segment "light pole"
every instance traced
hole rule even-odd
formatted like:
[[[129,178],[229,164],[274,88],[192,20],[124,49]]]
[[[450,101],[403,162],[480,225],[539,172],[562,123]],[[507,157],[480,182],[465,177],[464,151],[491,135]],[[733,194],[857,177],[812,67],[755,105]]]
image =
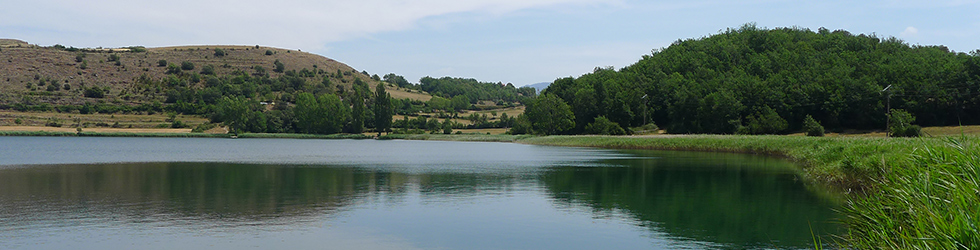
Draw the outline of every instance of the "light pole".
[[[649,108],[648,105],[648,95],[646,94],[640,99],[642,99],[644,103],[643,110],[644,121],[642,125],[640,126],[646,126],[644,125],[648,124],[647,119],[647,113]]]

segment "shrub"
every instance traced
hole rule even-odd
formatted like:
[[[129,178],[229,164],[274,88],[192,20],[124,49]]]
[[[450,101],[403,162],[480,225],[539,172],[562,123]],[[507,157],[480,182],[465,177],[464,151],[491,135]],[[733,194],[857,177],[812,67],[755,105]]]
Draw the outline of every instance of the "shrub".
[[[182,71],[180,67],[175,64],[171,63],[169,64],[168,64],[166,73],[169,74],[180,74]]]
[[[902,109],[893,109],[889,115],[889,128],[890,136],[895,137],[917,137],[921,136],[921,127],[917,125],[912,125],[916,118],[914,116]]]
[[[218,126],[217,125],[212,123],[203,123],[201,124],[200,124],[194,128],[192,130],[193,133],[202,133],[206,131],[214,128]]]
[[[214,70],[214,66],[212,65],[207,65],[203,67],[202,68],[201,74],[208,75],[213,75],[215,74]]]
[[[825,132],[824,127],[817,122],[811,115],[807,115],[803,123],[803,130],[807,136],[824,136]]]
[[[57,91],[60,89],[58,85],[54,84],[51,84],[47,86],[46,90],[50,92]]]
[[[179,120],[174,120],[171,124],[170,128],[185,128],[190,126],[186,124]]]
[[[265,53],[265,55],[272,55],[274,54],[273,51],[269,50],[266,50]]]
[[[748,122],[746,126],[739,126],[737,130],[737,134],[778,134],[788,127],[787,121],[781,117],[772,109],[766,106],[764,110],[747,117]]]
[[[75,58],[76,62],[82,62],[84,59],[85,55],[80,53],[78,54],[77,54]]]
[[[651,122],[651,123],[646,124],[638,128],[638,130],[649,131],[651,131],[655,132],[659,130],[659,128],[655,123]]]
[[[63,125],[60,120],[51,118],[53,119],[49,119],[45,124],[45,126],[52,127],[62,127]]]
[[[162,59],[158,61],[158,66],[160,67],[164,67],[168,66],[168,62],[166,60],[162,60]]]
[[[71,85],[67,83],[66,82],[63,86],[63,89],[66,90],[66,91],[71,89]]]
[[[223,49],[217,48],[214,51],[214,56],[217,57],[221,57],[226,55],[225,51]]]
[[[20,118],[16,118],[14,121],[15,124],[19,125],[23,123],[23,122]]]
[[[280,61],[277,59],[274,63],[275,68],[274,69],[273,71],[279,73],[283,73],[285,68],[284,64]]]
[[[108,58],[108,61],[117,61],[121,58],[118,55],[114,54],[110,54]]]
[[[85,69],[87,69],[87,61],[82,61],[79,67],[84,70]]]
[[[83,91],[83,95],[86,97],[93,98],[104,98],[105,93],[103,89],[102,88],[94,87],[90,87],[92,88],[87,88]]]
[[[603,116],[598,116],[593,123],[588,124],[585,128],[586,133],[590,134],[611,135],[625,135],[626,133],[624,129],[618,124],[608,119]]]
[[[196,67],[195,66],[192,62],[185,61],[181,63],[181,67],[179,67],[183,70],[192,70]]]

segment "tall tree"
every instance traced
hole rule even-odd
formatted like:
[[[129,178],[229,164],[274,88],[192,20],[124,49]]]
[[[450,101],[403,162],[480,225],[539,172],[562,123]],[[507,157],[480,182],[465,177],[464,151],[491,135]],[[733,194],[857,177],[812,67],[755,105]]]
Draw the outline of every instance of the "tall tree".
[[[375,127],[378,132],[379,137],[382,132],[389,132],[391,129],[393,110],[391,103],[391,97],[385,90],[384,83],[379,83],[376,88],[375,95],[374,111]]]
[[[365,107],[364,100],[364,94],[362,89],[355,83],[353,96],[351,97],[352,115],[349,132],[355,134],[359,134],[363,132],[364,124],[364,112]],[[356,83],[359,80],[355,80]]]
[[[575,117],[568,104],[560,98],[551,94],[544,94],[533,100],[527,108],[525,114],[530,122],[534,132],[539,134],[550,135],[561,134],[575,127]]]

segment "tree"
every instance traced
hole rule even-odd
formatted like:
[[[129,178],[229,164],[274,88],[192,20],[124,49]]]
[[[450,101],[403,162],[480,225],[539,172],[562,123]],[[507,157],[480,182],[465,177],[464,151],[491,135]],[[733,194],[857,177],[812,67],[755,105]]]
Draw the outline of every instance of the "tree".
[[[361,88],[355,82],[353,96],[351,97],[352,115],[349,132],[351,133],[358,134],[363,132],[364,124],[364,111],[365,107],[364,100],[364,94]]]
[[[575,127],[575,118],[569,106],[560,98],[551,94],[546,94],[540,96],[532,101],[528,106],[525,114],[534,132],[539,134],[550,135],[561,134]]]
[[[325,94],[317,98],[312,94],[307,92],[303,92],[296,95],[296,107],[292,110],[296,119],[296,126],[300,133],[332,134],[340,132],[344,125],[350,118],[350,108],[343,103],[338,96],[331,94]]]
[[[216,106],[216,116],[221,120],[223,124],[229,127],[229,132],[237,135],[238,134],[244,132],[247,125],[248,125],[251,111],[248,104],[248,100],[240,96],[231,97],[225,96],[219,102]]]
[[[374,115],[375,120],[374,124],[379,136],[380,136],[382,132],[389,132],[391,129],[393,110],[391,103],[391,99],[390,95],[386,93],[384,83],[379,83],[376,88],[375,94]]]
[[[811,115],[807,115],[803,123],[803,130],[807,136],[824,136],[825,131],[823,126],[818,123]]]
[[[383,80],[386,82],[393,84],[396,86],[406,88],[404,87],[408,87],[411,85],[403,76],[397,75],[393,73],[390,73],[383,76]]]
[[[456,112],[460,112],[465,109],[468,109],[470,105],[469,99],[465,97],[467,96],[461,95],[457,95],[451,99],[451,103],[453,111]]]

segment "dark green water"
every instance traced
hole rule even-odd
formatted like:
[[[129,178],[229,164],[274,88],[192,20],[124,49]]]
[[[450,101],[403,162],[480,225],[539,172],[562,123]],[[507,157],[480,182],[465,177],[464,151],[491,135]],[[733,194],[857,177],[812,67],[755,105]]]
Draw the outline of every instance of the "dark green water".
[[[0,249],[679,249],[792,249],[813,247],[812,232],[822,236],[835,231],[833,206],[805,189],[787,162],[769,158],[729,154],[645,151],[627,151],[533,146],[516,144],[407,141],[295,140],[261,139],[248,140],[161,138],[86,138],[0,137]]]

